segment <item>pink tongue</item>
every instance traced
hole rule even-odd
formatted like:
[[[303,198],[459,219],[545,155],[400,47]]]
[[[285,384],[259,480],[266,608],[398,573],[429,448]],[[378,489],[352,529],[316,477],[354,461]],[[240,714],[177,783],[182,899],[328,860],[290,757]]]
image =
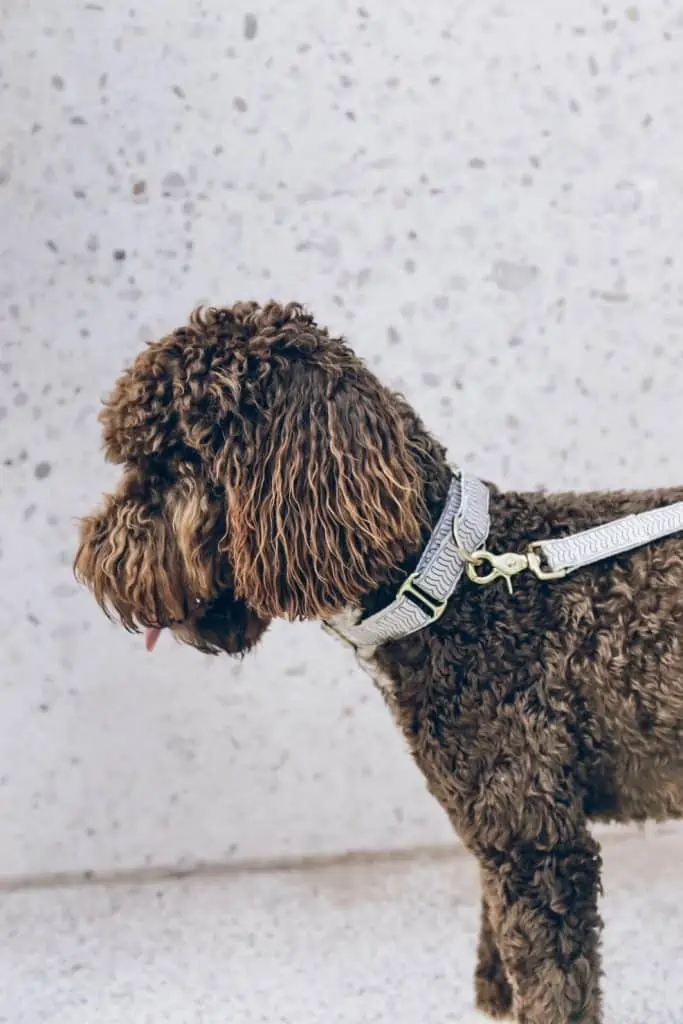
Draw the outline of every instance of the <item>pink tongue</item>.
[[[146,651],[151,653],[154,649],[161,633],[160,628],[147,628],[145,631],[145,645]]]

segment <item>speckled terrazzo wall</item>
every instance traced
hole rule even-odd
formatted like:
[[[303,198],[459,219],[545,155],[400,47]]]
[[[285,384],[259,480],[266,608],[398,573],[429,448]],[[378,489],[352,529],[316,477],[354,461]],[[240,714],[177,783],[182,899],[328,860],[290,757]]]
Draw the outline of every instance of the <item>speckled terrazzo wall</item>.
[[[428,798],[378,697],[345,653],[313,627],[278,627],[250,661],[206,660],[167,641],[148,659],[139,642],[108,625],[70,577],[75,520],[114,479],[98,455],[98,400],[143,341],[180,323],[198,301],[229,302],[239,297],[302,299],[333,329],[345,332],[385,380],[404,389],[459,462],[507,486],[588,487],[680,483],[683,376],[683,12],[667,0],[634,4],[559,0],[349,4],[341,0],[270,2],[30,3],[0,4],[0,633],[0,875],[80,871],[428,843],[448,838],[448,828]]]

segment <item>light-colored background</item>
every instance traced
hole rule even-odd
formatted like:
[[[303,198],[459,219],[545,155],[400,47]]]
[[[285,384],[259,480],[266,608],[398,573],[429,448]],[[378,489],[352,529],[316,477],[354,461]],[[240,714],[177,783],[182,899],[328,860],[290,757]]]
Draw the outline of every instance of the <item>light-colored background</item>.
[[[661,0],[634,5],[573,0],[365,3],[338,0],[98,2],[5,0],[0,27],[0,528],[0,875],[6,878],[406,847],[449,841],[449,833],[374,691],[342,649],[312,627],[277,627],[251,660],[207,660],[166,640],[150,659],[138,640],[110,626],[70,576],[76,523],[114,477],[99,457],[98,400],[143,342],[181,323],[199,300],[228,303],[246,297],[304,300],[334,330],[344,332],[387,383],[402,387],[459,462],[510,487],[605,487],[681,483],[683,336],[683,18],[679,5]]]
[[[100,457],[96,414],[100,397],[145,341],[183,322],[195,303],[254,298],[302,299],[334,330],[344,332],[386,381],[404,389],[459,462],[509,487],[636,487],[683,482],[680,447],[683,370],[683,11],[678,3],[574,0],[383,0],[270,0],[0,0],[0,1021],[10,1024],[267,1024],[465,1022],[471,1004],[477,894],[475,866],[445,846],[453,841],[372,687],[343,650],[314,627],[278,627],[245,663],[209,660],[165,640],[151,659],[137,640],[110,626],[71,577],[76,521],[115,479]],[[606,999],[608,1024],[680,1021],[681,831],[647,837],[606,839]],[[266,869],[283,860],[307,869],[283,874]],[[351,864],[337,861],[348,850],[362,852]]]

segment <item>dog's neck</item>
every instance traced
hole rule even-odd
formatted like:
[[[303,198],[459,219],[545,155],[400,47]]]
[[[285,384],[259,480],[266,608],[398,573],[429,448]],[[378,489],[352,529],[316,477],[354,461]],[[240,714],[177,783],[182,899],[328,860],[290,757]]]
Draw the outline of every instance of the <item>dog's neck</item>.
[[[445,451],[420,425],[414,439],[414,450],[422,485],[426,516],[418,545],[406,539],[404,556],[396,565],[389,577],[365,595],[361,603],[360,611],[363,618],[373,614],[394,600],[397,588],[409,574],[414,571],[444,508],[453,475],[453,468],[448,463]]]

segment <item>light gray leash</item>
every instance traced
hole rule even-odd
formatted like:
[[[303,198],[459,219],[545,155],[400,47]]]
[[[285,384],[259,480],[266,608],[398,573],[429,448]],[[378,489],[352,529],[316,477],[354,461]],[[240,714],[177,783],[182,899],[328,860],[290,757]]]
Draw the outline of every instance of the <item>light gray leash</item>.
[[[560,579],[580,569],[683,531],[683,502],[624,517],[570,536],[531,543],[525,553],[492,553],[485,548],[490,526],[488,489],[477,477],[459,472],[453,479],[444,509],[414,573],[402,584],[394,601],[381,611],[354,625],[342,626],[326,622],[325,627],[357,649],[372,648],[393,639],[399,639],[424,628],[440,618],[464,573],[477,585],[487,585],[502,577],[511,593],[513,576],[528,570],[540,580]]]
[[[482,548],[468,554],[462,549],[468,563],[467,575],[474,582],[484,586],[500,577],[505,579],[508,589],[512,592],[512,577],[529,569],[541,580],[558,579],[603,560],[631,551],[655,541],[683,531],[683,501],[628,516],[569,536],[531,543],[526,553],[508,553],[497,555]],[[490,567],[490,572],[482,574],[476,570],[487,563]],[[457,525],[453,526],[457,537]]]
[[[683,501],[659,508],[635,515],[631,515],[604,525],[592,528],[566,538],[560,538],[542,542],[539,546],[549,566],[555,570],[563,569],[568,573],[602,560],[646,545],[654,541],[683,531]]]

